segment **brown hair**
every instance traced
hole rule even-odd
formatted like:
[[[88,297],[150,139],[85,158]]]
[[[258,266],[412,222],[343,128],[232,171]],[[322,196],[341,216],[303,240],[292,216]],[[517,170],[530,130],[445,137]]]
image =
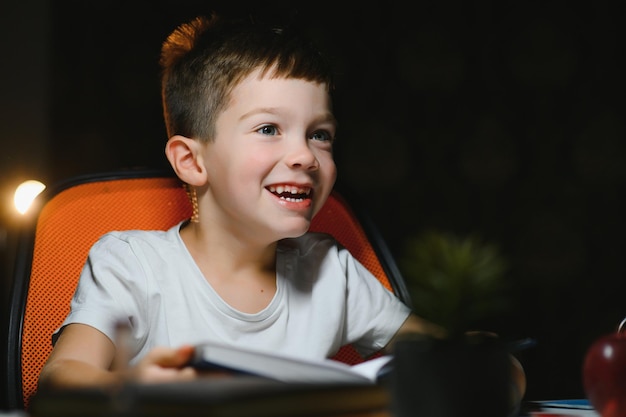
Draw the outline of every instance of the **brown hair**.
[[[227,20],[214,14],[210,17],[198,17],[180,26],[170,34],[162,46],[160,63],[162,68],[162,96],[164,116],[168,137],[178,134],[204,141],[211,140],[215,135],[215,122],[218,114],[227,105],[231,90],[248,75],[259,68],[264,76],[271,70],[270,77],[296,78],[327,85],[330,92],[333,85],[331,68],[324,58],[308,39],[290,28],[281,28],[255,23],[250,20]]]

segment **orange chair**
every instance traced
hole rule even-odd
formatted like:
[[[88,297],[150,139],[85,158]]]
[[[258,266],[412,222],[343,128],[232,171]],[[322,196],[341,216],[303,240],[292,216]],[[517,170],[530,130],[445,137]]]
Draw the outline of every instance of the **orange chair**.
[[[2,403],[8,409],[27,409],[30,397],[34,394],[40,371],[51,350],[51,335],[68,313],[70,302],[89,249],[100,236],[111,230],[138,229],[167,229],[191,215],[191,206],[181,182],[169,172],[155,171],[124,171],[77,177],[47,190],[37,199],[38,212],[20,236],[13,274],[13,286],[10,294],[6,343],[6,372]],[[408,292],[388,249],[368,220],[357,216],[336,189],[319,214],[315,217],[311,229],[330,233],[370,270],[389,289],[409,305]],[[344,346],[334,359],[353,364],[363,360],[351,346]]]

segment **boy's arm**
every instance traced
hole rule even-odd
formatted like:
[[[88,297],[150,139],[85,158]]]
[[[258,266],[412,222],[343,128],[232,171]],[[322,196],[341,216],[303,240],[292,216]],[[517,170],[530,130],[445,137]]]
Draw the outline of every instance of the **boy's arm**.
[[[443,338],[447,337],[447,333],[444,328],[427,320],[421,318],[413,313],[411,313],[390,341],[385,348],[385,352],[391,352],[393,348],[393,345],[397,339],[403,335],[418,334],[428,335],[437,338]]]
[[[113,360],[115,353],[115,347],[112,341],[101,332],[90,326],[82,324],[70,324],[64,328],[40,374],[39,381],[39,386],[71,387],[110,384],[115,383],[119,375],[108,370]]]
[[[125,362],[128,358],[115,358],[116,351],[114,343],[105,335],[93,327],[82,324],[70,324],[64,328],[57,341],[51,354],[43,368],[39,378],[39,387],[71,388],[76,387],[103,386],[117,384],[129,379],[137,381],[149,381],[153,382],[190,379],[197,376],[195,370],[186,366],[193,354],[193,348],[187,345],[177,349],[169,348],[155,348],[146,355],[137,366],[128,369],[124,366],[112,370],[113,363]]]

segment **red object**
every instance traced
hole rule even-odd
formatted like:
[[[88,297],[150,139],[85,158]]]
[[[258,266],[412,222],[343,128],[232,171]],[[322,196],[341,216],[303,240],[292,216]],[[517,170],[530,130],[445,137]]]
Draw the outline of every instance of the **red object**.
[[[625,318],[615,333],[604,335],[594,342],[586,353],[583,366],[583,386],[588,399],[599,414],[603,417],[626,417],[626,331],[621,331],[626,322]]]

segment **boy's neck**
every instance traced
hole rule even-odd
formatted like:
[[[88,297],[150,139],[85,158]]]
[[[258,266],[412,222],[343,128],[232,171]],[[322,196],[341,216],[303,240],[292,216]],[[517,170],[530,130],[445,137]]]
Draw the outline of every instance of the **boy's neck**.
[[[188,250],[197,262],[209,262],[217,270],[231,273],[241,270],[257,269],[259,271],[275,271],[275,262],[277,242],[268,243],[244,241],[228,233],[222,233],[218,230],[207,231],[203,224],[195,223],[190,223],[180,231],[181,237]]]
[[[206,280],[223,300],[232,307],[242,312],[249,313],[256,313],[266,308],[273,298],[276,292],[276,243],[263,246],[243,245],[235,239],[218,239],[212,234],[203,233],[202,227],[198,224],[190,223],[180,231],[181,238]]]

